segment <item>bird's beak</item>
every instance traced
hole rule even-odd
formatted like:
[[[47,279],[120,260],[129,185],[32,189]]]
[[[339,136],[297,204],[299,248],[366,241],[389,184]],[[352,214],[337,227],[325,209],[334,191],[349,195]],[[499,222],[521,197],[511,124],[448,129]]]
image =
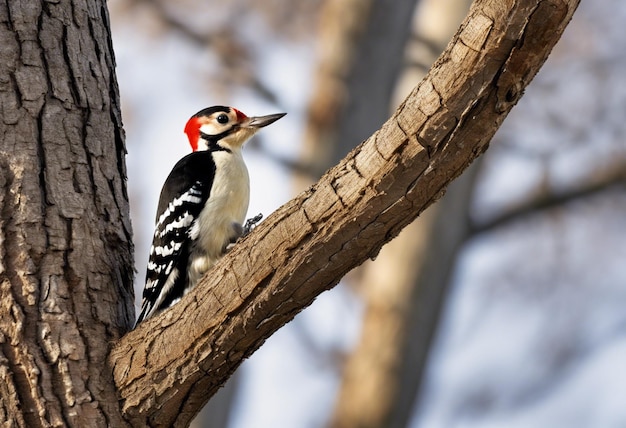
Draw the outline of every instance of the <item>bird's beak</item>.
[[[256,128],[261,128],[271,124],[286,115],[286,113],[279,113],[263,116],[251,117],[247,118],[242,125],[243,127]]]

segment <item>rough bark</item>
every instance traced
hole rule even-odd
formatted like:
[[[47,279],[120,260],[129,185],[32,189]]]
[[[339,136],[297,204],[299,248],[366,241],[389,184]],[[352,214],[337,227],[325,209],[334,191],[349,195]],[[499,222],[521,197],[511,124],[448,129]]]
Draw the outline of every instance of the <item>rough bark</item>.
[[[125,188],[125,152],[106,5],[103,1],[74,0],[58,2],[7,1],[0,4],[0,215],[0,425],[31,428],[49,426],[97,427],[124,426],[111,373],[106,364],[110,343],[127,331],[133,317],[132,298],[133,265],[128,200]]]
[[[336,284],[347,271],[371,257],[426,207],[441,196],[447,184],[461,173],[487,146],[492,136],[545,60],[578,6],[578,0],[477,0],[453,40],[425,78],[379,131],[354,150],[316,184],[276,211],[214,268],[212,272],[183,301],[161,315],[147,321],[121,339],[112,352],[110,360],[126,417],[135,426],[184,426],[245,358],[260,346],[267,337],[291,319],[320,293]]]

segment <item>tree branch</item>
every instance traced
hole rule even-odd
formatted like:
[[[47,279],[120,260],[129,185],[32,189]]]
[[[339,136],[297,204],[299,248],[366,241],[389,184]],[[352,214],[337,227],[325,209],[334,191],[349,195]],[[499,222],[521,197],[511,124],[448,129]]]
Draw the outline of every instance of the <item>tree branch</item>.
[[[500,228],[526,218],[531,215],[561,206],[573,201],[581,199],[600,193],[617,185],[626,184],[626,161],[616,158],[614,163],[596,171],[593,177],[588,178],[583,182],[564,191],[557,191],[543,187],[539,188],[527,199],[512,205],[502,212],[491,218],[472,225],[468,234],[473,236]]]
[[[373,135],[322,177],[320,181],[272,214],[222,260],[185,299],[159,316],[145,322],[121,339],[109,356],[126,417],[135,426],[185,426],[208,399],[233,372],[243,359],[251,354],[273,333],[309,304],[323,291],[332,287],[351,269],[371,257],[424,209],[443,194],[447,185],[486,149],[491,138],[545,60],[570,19],[579,0],[477,0],[452,41],[426,77],[413,91],[392,117]]]

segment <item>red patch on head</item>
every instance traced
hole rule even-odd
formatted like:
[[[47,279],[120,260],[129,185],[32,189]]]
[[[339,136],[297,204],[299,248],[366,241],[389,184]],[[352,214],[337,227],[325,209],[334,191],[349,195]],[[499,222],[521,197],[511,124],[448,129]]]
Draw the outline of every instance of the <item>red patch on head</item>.
[[[200,135],[200,129],[199,129],[201,125],[200,121],[198,117],[193,117],[189,119],[184,129],[184,133],[185,132],[189,140],[191,147],[194,152],[198,149],[198,142]]]
[[[237,119],[239,121],[241,121],[247,118],[247,116],[242,112],[234,108],[232,108],[235,113],[236,113]]]

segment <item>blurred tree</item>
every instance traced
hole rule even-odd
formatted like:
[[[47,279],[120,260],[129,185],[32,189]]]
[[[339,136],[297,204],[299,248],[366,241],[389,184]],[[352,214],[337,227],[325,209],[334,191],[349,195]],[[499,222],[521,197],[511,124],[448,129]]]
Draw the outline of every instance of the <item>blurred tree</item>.
[[[298,192],[309,185],[379,127],[389,115],[392,92],[402,68],[404,47],[410,36],[410,23],[416,0],[404,0],[396,2],[393,8],[388,7],[388,3],[382,0],[356,1],[326,0],[320,14],[317,69],[311,98],[309,102],[301,155],[301,164],[307,167],[301,169],[306,175],[296,175],[296,188]]]
[[[624,183],[626,160],[623,116],[626,94],[623,77],[626,62],[622,53],[626,40],[622,29],[626,9],[620,0],[601,0],[592,4],[583,2],[555,51],[503,127],[499,130],[478,174],[478,186],[472,201],[471,220],[459,263],[455,266],[450,298],[443,319],[444,330],[439,336],[414,422],[415,426],[452,425],[476,426],[541,426],[618,426],[625,417],[623,406],[614,406],[624,395],[624,377],[618,374],[624,355],[624,257],[626,249],[622,239],[626,224]],[[594,390],[594,399],[589,401],[589,391]]]

